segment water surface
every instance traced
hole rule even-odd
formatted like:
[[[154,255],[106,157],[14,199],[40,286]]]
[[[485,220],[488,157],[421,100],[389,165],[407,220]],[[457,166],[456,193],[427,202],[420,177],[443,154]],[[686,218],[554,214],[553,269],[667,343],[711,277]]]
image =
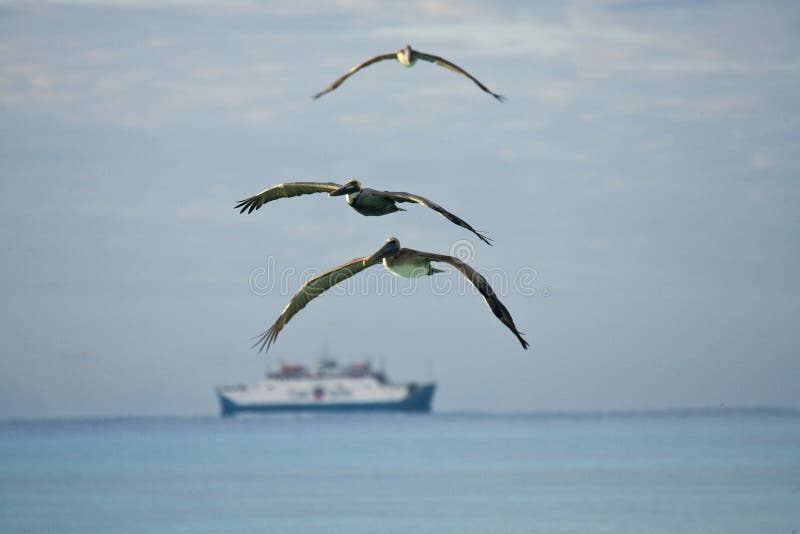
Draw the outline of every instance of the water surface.
[[[686,533],[800,533],[800,418],[791,413],[756,412],[625,415],[445,415],[359,414],[312,416],[285,415],[232,419],[205,418],[29,421],[0,423],[0,532],[50,533],[279,532],[399,532]]]

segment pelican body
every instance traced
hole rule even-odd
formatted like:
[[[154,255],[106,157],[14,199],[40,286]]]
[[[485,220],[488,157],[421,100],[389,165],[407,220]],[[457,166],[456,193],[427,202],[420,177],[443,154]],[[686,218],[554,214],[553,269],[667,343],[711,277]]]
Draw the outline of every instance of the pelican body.
[[[373,264],[377,261],[381,261],[386,269],[396,276],[404,278],[415,278],[423,276],[430,276],[436,273],[445,271],[432,267],[431,262],[433,261],[431,255],[413,250],[400,248],[399,241],[395,238],[390,238],[382,248],[372,256],[362,262],[365,266]]]
[[[487,244],[491,245],[491,238],[476,230],[465,221],[448,211],[438,204],[422,196],[401,192],[381,191],[363,187],[360,181],[352,179],[342,185],[330,182],[292,182],[280,184],[266,189],[251,197],[240,201],[235,205],[235,209],[240,209],[240,213],[252,213],[266,203],[278,199],[316,193],[327,192],[330,197],[346,195],[346,203],[361,215],[370,216],[380,216],[406,210],[397,206],[397,203],[416,203],[432,209],[453,223],[470,231]]]
[[[292,298],[273,325],[259,336],[253,347],[259,347],[259,351],[266,350],[274,343],[279,333],[291,319],[312,300],[337,284],[372,266],[382,262],[385,268],[397,276],[407,278],[432,275],[443,271],[432,266],[433,261],[446,263],[457,270],[478,290],[493,313],[516,337],[524,349],[528,348],[528,343],[517,329],[509,312],[496,295],[484,277],[465,263],[457,258],[445,255],[423,252],[400,247],[399,241],[395,238],[389,238],[383,246],[371,256],[357,258],[308,280]]]
[[[416,51],[412,49],[410,45],[406,45],[403,49],[398,50],[395,54],[396,60],[403,66],[409,68],[413,66],[417,62],[419,55]]]
[[[405,47],[397,51],[375,56],[353,67],[324,90],[314,95],[315,100],[336,89],[346,80],[361,69],[381,61],[395,59],[404,67],[412,67],[420,59],[428,62],[433,63],[469,78],[483,91],[491,95],[497,100],[501,102],[504,100],[504,96],[493,92],[476,78],[465,70],[453,63],[441,57],[415,50],[409,44]]]
[[[347,204],[360,214],[367,216],[379,216],[405,210],[397,206],[397,201],[385,192],[381,192],[370,188],[362,188],[360,183],[356,180],[352,180],[340,188],[330,193],[330,197],[345,195]]]
[[[390,257],[383,257],[382,262],[385,268],[390,272],[396,276],[406,278],[414,278],[422,276],[429,276],[442,271],[433,267],[429,258],[416,254],[408,248],[403,254],[399,253],[395,254]]]

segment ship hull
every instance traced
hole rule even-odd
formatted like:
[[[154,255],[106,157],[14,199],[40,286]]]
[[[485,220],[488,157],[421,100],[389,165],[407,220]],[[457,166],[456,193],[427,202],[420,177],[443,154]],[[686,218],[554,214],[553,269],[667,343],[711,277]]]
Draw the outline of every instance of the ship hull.
[[[404,412],[427,413],[431,411],[431,406],[436,386],[435,384],[421,385],[401,399],[385,401],[311,402],[284,402],[252,403],[238,402],[231,398],[222,391],[217,390],[217,396],[220,403],[222,417],[227,417],[242,413],[289,412]]]

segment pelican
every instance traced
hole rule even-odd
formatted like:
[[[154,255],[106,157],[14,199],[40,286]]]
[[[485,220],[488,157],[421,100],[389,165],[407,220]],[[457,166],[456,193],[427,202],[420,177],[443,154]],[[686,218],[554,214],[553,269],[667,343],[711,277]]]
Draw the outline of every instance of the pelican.
[[[325,94],[334,90],[340,86],[346,79],[360,70],[375,63],[386,60],[395,59],[405,67],[412,67],[419,59],[436,64],[443,67],[465,76],[471,80],[484,91],[492,96],[499,101],[503,101],[505,97],[501,95],[494,93],[473,76],[460,67],[449,61],[441,57],[434,55],[421,52],[413,49],[410,45],[406,45],[406,47],[396,51],[384,54],[380,54],[353,67],[346,73],[335,81],[325,90],[314,95],[315,100],[319,98]]]
[[[327,192],[330,197],[346,195],[346,202],[359,213],[366,216],[378,216],[406,210],[397,206],[397,202],[412,202],[431,208],[452,222],[472,232],[484,242],[491,246],[491,239],[475,229],[464,220],[451,213],[436,203],[418,195],[401,192],[380,191],[363,187],[360,181],[352,179],[342,185],[330,182],[292,182],[280,184],[264,190],[253,196],[238,202],[233,209],[240,209],[240,213],[251,212],[258,209],[267,202],[278,199],[316,193]]]
[[[489,308],[500,321],[514,333],[524,349],[528,349],[528,343],[517,329],[507,308],[502,304],[485,278],[467,264],[455,257],[418,251],[401,247],[398,239],[391,236],[379,250],[370,256],[357,258],[308,280],[292,298],[273,325],[259,336],[252,348],[259,347],[259,352],[266,350],[274,343],[279,333],[292,318],[312,300],[333,286],[382,261],[385,268],[398,277],[412,278],[445,271],[432,267],[431,262],[444,262],[455,268],[480,292]]]

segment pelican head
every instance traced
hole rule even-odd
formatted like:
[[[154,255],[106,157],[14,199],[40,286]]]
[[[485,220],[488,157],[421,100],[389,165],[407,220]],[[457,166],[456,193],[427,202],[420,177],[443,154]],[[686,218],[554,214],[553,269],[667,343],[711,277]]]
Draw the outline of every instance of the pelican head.
[[[364,260],[364,266],[381,260],[395,253],[400,250],[400,243],[398,239],[394,237],[390,237],[381,248],[366,260]]]
[[[360,181],[352,179],[337,189],[329,193],[329,197],[339,196],[347,194],[352,194],[360,192],[362,188]]]

